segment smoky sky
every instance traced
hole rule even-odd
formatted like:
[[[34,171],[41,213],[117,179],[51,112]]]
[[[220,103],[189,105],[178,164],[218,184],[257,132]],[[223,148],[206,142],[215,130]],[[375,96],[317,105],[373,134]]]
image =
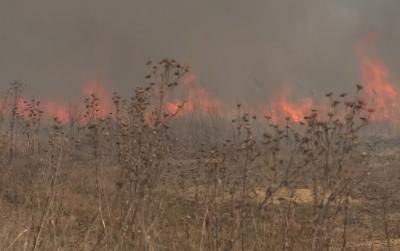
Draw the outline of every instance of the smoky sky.
[[[294,96],[314,95],[329,90],[348,90],[360,80],[358,63],[353,48],[363,37],[372,32],[377,34],[377,46],[379,54],[391,70],[391,78],[395,83],[400,65],[400,14],[400,0],[299,0],[257,0],[252,1],[222,0],[160,0],[156,1],[120,0],[37,0],[33,1],[11,0],[0,0],[0,88],[5,89],[11,80],[20,80],[28,84],[28,93],[41,97],[56,97],[68,99],[81,94],[81,85],[86,81],[95,79],[103,82],[109,90],[128,93],[143,82],[146,74],[145,62],[170,57],[190,65],[197,77],[197,82],[201,83],[211,94],[232,101],[242,100],[249,101],[270,98],[286,88]]]

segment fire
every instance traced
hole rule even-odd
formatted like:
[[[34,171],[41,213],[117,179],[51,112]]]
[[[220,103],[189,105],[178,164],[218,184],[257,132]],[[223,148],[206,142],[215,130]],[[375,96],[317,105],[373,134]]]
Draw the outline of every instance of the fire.
[[[83,92],[84,96],[89,97],[94,94],[98,99],[98,115],[102,118],[106,117],[112,109],[111,96],[104,86],[98,81],[93,80],[88,82],[83,85]],[[72,120],[71,116],[79,116],[76,114],[71,114],[72,111],[63,103],[59,101],[49,100],[44,100],[40,105],[40,107],[47,116],[51,118],[57,118],[60,123],[67,124]],[[26,98],[22,97],[18,103],[18,110],[21,115],[26,118],[28,117],[28,108],[29,104]],[[79,110],[84,110],[83,104],[79,104]]]
[[[20,97],[17,103],[17,111],[18,115],[25,119],[29,119],[31,115],[31,111],[35,102],[37,105],[36,109],[37,108],[49,117],[52,118],[57,118],[61,123],[65,124],[69,122],[70,120],[70,115],[66,106],[63,104],[57,101],[53,101],[47,100],[43,102],[39,102],[35,100],[30,100],[25,97]]]
[[[301,122],[303,120],[307,113],[309,113],[311,109],[313,103],[311,99],[307,98],[305,99],[301,102],[297,104],[295,104],[291,102],[284,97],[281,97],[278,102],[278,109],[279,113],[284,115],[286,117],[297,123]]]
[[[104,86],[98,81],[93,80],[88,82],[83,85],[83,94],[87,97],[94,95],[99,98],[98,103],[98,115],[102,118],[106,117],[112,109],[111,96]],[[71,122],[71,116],[79,116],[76,114],[71,114],[71,109],[69,109],[67,105],[59,101],[50,100],[46,100],[41,103],[40,107],[47,116],[51,118],[57,118],[60,123],[66,124]],[[21,99],[19,107],[20,113],[25,114],[27,109],[28,104],[25,98]],[[83,104],[79,104],[79,110],[84,110]]]
[[[179,101],[173,101],[166,103],[165,108],[166,112],[169,114],[180,115],[178,114],[183,111],[180,110],[184,108],[184,103],[185,102],[177,100]],[[185,109],[186,111],[186,108]]]
[[[375,56],[371,56],[371,52],[376,52],[375,43],[375,37],[370,35],[360,44],[356,47],[356,53],[360,62],[361,72],[361,78],[365,87],[364,96],[369,103],[377,112],[373,114],[372,119],[377,122],[382,121],[393,121],[398,105],[398,90],[390,81],[390,76],[388,68],[382,60]]]
[[[70,114],[68,111],[67,107],[63,104],[56,101],[45,101],[43,105],[43,109],[46,114],[51,117],[56,118],[62,123],[65,124],[69,122],[70,120]]]
[[[211,98],[208,92],[203,88],[198,86],[194,86],[188,90],[188,99],[187,110],[191,112],[197,110],[204,113],[214,111],[220,111],[221,109],[221,101],[217,98]]]
[[[222,103],[219,98],[213,97],[208,93],[206,89],[194,83],[195,79],[194,74],[188,74],[180,83],[184,88],[186,92],[186,98],[183,100],[175,100],[168,102],[165,106],[166,111],[170,114],[175,114],[178,116],[186,116],[196,112],[204,113],[213,112],[221,113]]]
[[[20,97],[17,101],[17,113],[25,119],[29,117],[29,103],[28,99],[24,97]]]
[[[195,75],[191,73],[182,80],[181,84],[186,90],[186,99],[182,100],[175,100],[168,102],[165,106],[166,113],[175,114],[179,117],[187,116],[195,112],[202,113],[215,112],[226,118],[231,118],[235,113],[231,111],[229,112],[223,109],[223,104],[218,97],[211,97],[211,96],[206,89],[194,83],[195,79]],[[274,100],[265,105],[260,106],[255,104],[247,109],[253,112],[252,113],[261,115],[268,115],[274,123],[281,122],[288,118],[293,122],[297,123],[303,120],[305,116],[310,110],[313,104],[312,100],[308,98],[303,99],[301,102],[295,103],[288,100],[285,95],[281,95],[277,100]]]
[[[100,81],[94,80],[88,82],[84,84],[83,90],[84,94],[87,97],[91,97],[89,96],[94,95],[98,100],[97,115],[102,118],[104,118],[109,115],[112,110],[112,103],[111,101],[112,99],[110,94],[106,89],[101,83]]]
[[[366,100],[370,107],[377,111],[372,116],[372,121],[377,122],[399,122],[400,120],[396,112],[399,105],[399,95],[398,90],[395,85],[391,82],[389,70],[384,61],[377,56],[374,36],[369,36],[355,47],[355,51],[360,64],[360,78],[364,87],[361,95]],[[180,88],[184,90],[184,97],[170,100],[164,104],[165,113],[174,114],[179,117],[189,116],[194,113],[206,114],[210,112],[215,112],[226,118],[231,118],[233,113],[229,110],[224,109],[222,101],[218,97],[210,95],[207,89],[196,83],[196,76],[191,72],[183,77],[179,82]],[[315,103],[311,98],[305,98],[296,103],[290,99],[287,92],[277,98],[263,104],[254,104],[248,108],[254,115],[267,115],[275,123],[281,123],[287,118],[296,123],[303,121],[305,116],[310,113],[313,106],[318,106],[321,111],[327,108]],[[113,111],[113,105],[111,95],[99,80],[87,81],[83,86],[83,93],[86,98],[96,97],[96,111],[98,117],[105,118]],[[41,108],[48,117],[56,117],[61,123],[67,123],[71,121],[71,112],[66,105],[58,101],[48,100],[41,103]],[[18,113],[25,117],[29,116],[29,109],[30,101],[24,97],[18,101]],[[84,104],[79,104],[79,110],[85,110]]]

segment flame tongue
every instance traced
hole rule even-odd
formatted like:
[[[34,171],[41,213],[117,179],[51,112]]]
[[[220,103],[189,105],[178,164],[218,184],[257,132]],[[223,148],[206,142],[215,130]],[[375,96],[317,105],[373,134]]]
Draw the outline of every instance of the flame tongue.
[[[51,117],[57,118],[60,122],[65,124],[69,122],[70,120],[70,113],[69,113],[67,108],[64,104],[56,102],[57,101],[45,101],[43,105],[43,108],[46,114]]]
[[[364,93],[364,97],[372,108],[374,108],[377,112],[372,115],[372,120],[378,122],[383,121],[394,122],[396,114],[396,109],[398,106],[398,89],[389,81],[389,70],[383,61],[375,56],[376,57],[371,56],[368,52],[372,52],[376,51],[375,44],[375,36],[368,36],[365,40],[356,47],[356,53],[360,62],[361,72],[361,77],[365,88]]]
[[[97,116],[101,118],[105,118],[109,114],[112,109],[111,96],[109,93],[99,81],[90,81],[85,84],[84,83],[83,92],[86,97],[89,97],[93,95],[98,98],[97,107]],[[53,118],[57,118],[58,121],[64,124],[68,123],[72,120],[71,116],[79,116],[79,114],[71,114],[71,109],[69,109],[67,105],[59,101],[50,100],[46,100],[40,104],[40,108],[48,117]],[[29,119],[31,106],[29,99],[25,97],[21,97],[18,101],[17,106],[18,114],[24,118]],[[79,104],[76,112],[84,111],[83,104]]]
[[[104,118],[108,116],[112,110],[112,101],[111,103],[112,98],[110,94],[106,89],[101,83],[101,82],[97,81],[93,81],[87,82],[84,86],[83,90],[86,97],[95,96],[98,100],[97,99],[96,115],[101,118]]]
[[[399,99],[398,91],[394,84],[390,83],[390,76],[388,68],[383,61],[376,56],[376,53],[370,53],[376,51],[374,36],[369,36],[357,45],[355,51],[360,63],[360,70],[362,83],[364,87],[362,94],[371,108],[378,112],[373,113],[371,119],[375,122],[388,122],[392,123],[399,122],[399,118],[396,110],[398,106]],[[183,99],[174,99],[166,103],[164,107],[166,113],[170,114],[174,114],[178,117],[187,116],[194,113],[204,114],[212,111],[217,113],[226,118],[231,118],[234,113],[230,110],[224,110],[222,101],[217,97],[210,95],[205,88],[195,83],[196,78],[193,73],[188,73],[179,83],[185,93]],[[313,100],[309,98],[305,98],[300,102],[294,102],[288,99],[288,95],[281,95],[280,97],[262,105],[254,105],[248,109],[257,115],[268,115],[274,123],[278,123],[288,119],[296,123],[301,122],[315,104]],[[113,109],[112,99],[110,94],[102,84],[98,81],[93,80],[84,84],[83,91],[84,95],[89,98],[96,97],[96,116],[100,118],[104,118],[110,114]],[[71,119],[70,109],[60,101],[43,101],[41,107],[46,114],[51,117],[56,117],[61,123],[68,123]],[[18,109],[20,114],[24,117],[28,117],[29,103],[24,96],[18,103]],[[79,110],[84,111],[85,107],[80,103]],[[326,108],[319,105],[321,111]]]
[[[278,102],[278,111],[286,117],[284,118],[288,118],[297,123],[303,121],[307,113],[309,113],[313,103],[311,99],[308,98],[297,104],[292,103],[285,98],[286,97],[281,97]]]
[[[195,112],[204,113],[213,112],[222,113],[222,103],[219,98],[213,97],[208,93],[206,89],[194,83],[195,79],[194,74],[188,74],[181,82],[181,84],[185,90],[186,94],[186,98],[183,100],[174,100],[167,103],[165,107],[166,111],[171,114],[177,114],[177,116],[186,116],[191,114]]]

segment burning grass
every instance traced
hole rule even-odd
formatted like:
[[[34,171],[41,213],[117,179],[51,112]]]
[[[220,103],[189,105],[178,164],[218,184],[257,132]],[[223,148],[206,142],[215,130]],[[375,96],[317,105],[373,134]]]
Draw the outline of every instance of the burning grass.
[[[368,88],[356,87],[354,96],[328,93],[324,105],[305,100],[300,106],[282,98],[275,104],[284,118],[279,118],[272,114],[249,114],[238,104],[232,118],[224,117],[221,102],[191,82],[189,67],[168,58],[156,63],[149,62],[148,84],[135,90],[131,97],[124,97],[115,93],[111,96],[97,81],[87,85],[84,103],[68,110],[57,104],[25,99],[23,85],[17,82],[12,84],[2,105],[0,157],[0,206],[4,223],[0,228],[0,249],[5,250],[337,250],[367,250],[372,246],[396,249],[400,223],[396,216],[399,199],[397,192],[399,182],[394,154],[392,160],[383,154],[382,141],[371,140],[361,131],[373,121],[374,113],[365,99]],[[178,99],[172,94],[180,88],[188,94],[185,99]],[[51,121],[44,119],[48,115],[54,116]]]

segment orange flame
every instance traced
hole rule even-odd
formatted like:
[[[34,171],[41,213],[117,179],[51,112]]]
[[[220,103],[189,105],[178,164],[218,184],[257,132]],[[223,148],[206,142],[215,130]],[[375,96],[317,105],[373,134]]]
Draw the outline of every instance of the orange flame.
[[[377,112],[372,115],[372,119],[377,122],[382,121],[393,121],[398,105],[398,92],[396,87],[390,82],[389,77],[390,76],[388,68],[382,60],[376,57],[370,56],[371,52],[376,52],[375,43],[375,36],[372,34],[362,41],[356,48],[356,53],[360,62],[361,72],[361,77],[365,88],[364,92],[364,96],[368,101],[372,108],[374,108]]]
[[[222,103],[219,98],[211,97],[205,88],[199,86],[194,83],[195,79],[195,74],[186,74],[188,75],[179,83],[184,86],[186,90],[186,100],[176,100],[168,102],[165,106],[166,111],[170,114],[175,114],[180,117],[189,115],[195,112],[205,113],[212,112],[221,112]]]
[[[307,98],[305,99],[301,102],[297,104],[295,104],[289,101],[284,97],[279,98],[278,107],[279,112],[285,116],[286,117],[297,123],[303,121],[307,113],[309,113],[313,103],[311,99]]]
[[[355,47],[355,51],[360,64],[360,71],[362,83],[364,87],[362,94],[369,105],[378,112],[372,114],[372,120],[376,122],[395,122],[394,119],[400,120],[396,110],[399,106],[399,95],[398,90],[395,85],[391,82],[389,70],[382,59],[377,56],[374,35],[370,35]],[[227,111],[223,112],[223,104],[219,98],[211,95],[206,89],[196,83],[196,77],[193,73],[188,73],[179,83],[185,91],[185,97],[181,99],[175,99],[166,103],[164,108],[166,113],[171,114],[175,114],[179,117],[187,116],[196,112],[201,113],[216,112],[226,117],[231,117],[232,113]],[[300,123],[315,104],[312,99],[306,98],[298,102],[291,101],[286,94],[267,103],[267,105],[255,105],[249,109],[254,111],[254,114],[270,115],[272,121],[276,123],[282,122],[286,117],[296,123]],[[92,80],[84,84],[83,88],[83,92],[86,97],[94,95],[98,98],[98,116],[104,118],[109,115],[113,108],[112,98],[110,94],[100,81]],[[56,117],[63,123],[68,123],[71,119],[67,106],[61,102],[48,100],[43,102],[41,106],[46,115],[52,117]],[[18,113],[25,117],[29,116],[28,112],[29,104],[26,98],[21,98],[18,102]]]
[[[94,80],[88,82],[83,85],[83,92],[86,97],[88,97],[94,94],[99,99],[98,104],[98,116],[102,118],[106,117],[112,109],[111,96],[104,86],[98,81]],[[42,103],[41,108],[47,116],[53,118],[57,118],[61,123],[66,124],[71,121],[71,116],[68,106],[59,101],[50,100],[46,100]],[[26,110],[26,102],[21,101],[20,109],[21,111]],[[79,106],[79,110],[84,110],[80,104]]]
[[[109,92],[106,89],[100,82],[96,80],[92,80],[84,84],[83,90],[84,94],[88,97],[92,95],[95,95],[98,99],[99,97],[97,115],[102,118],[105,118],[112,111],[112,107],[111,96]]]
[[[191,73],[186,76],[180,83],[185,87],[187,92],[185,100],[173,100],[165,105],[166,112],[170,114],[177,114],[178,117],[186,116],[196,112],[202,113],[215,112],[223,116],[228,117],[234,116],[234,112],[223,112],[222,102],[219,98],[210,96],[206,89],[195,84],[195,76]],[[281,121],[287,118],[296,123],[302,121],[307,113],[309,112],[313,104],[311,99],[307,98],[298,103],[290,102],[283,94],[279,99],[271,102],[266,106],[259,107],[255,106],[247,108],[253,112],[251,113],[258,114],[260,113],[269,115],[274,123]]]
[[[29,117],[29,103],[28,99],[24,97],[20,97],[17,101],[17,113],[21,116],[26,119]]]
[[[172,102],[168,102],[165,106],[166,112],[169,114],[176,114],[178,115],[180,111],[181,108],[184,108],[182,107],[181,107],[184,103],[181,101],[170,101]]]
[[[45,101],[43,105],[43,109],[46,114],[51,117],[56,118],[61,122],[61,123],[66,124],[70,121],[70,115],[67,108],[64,104],[54,101]]]

